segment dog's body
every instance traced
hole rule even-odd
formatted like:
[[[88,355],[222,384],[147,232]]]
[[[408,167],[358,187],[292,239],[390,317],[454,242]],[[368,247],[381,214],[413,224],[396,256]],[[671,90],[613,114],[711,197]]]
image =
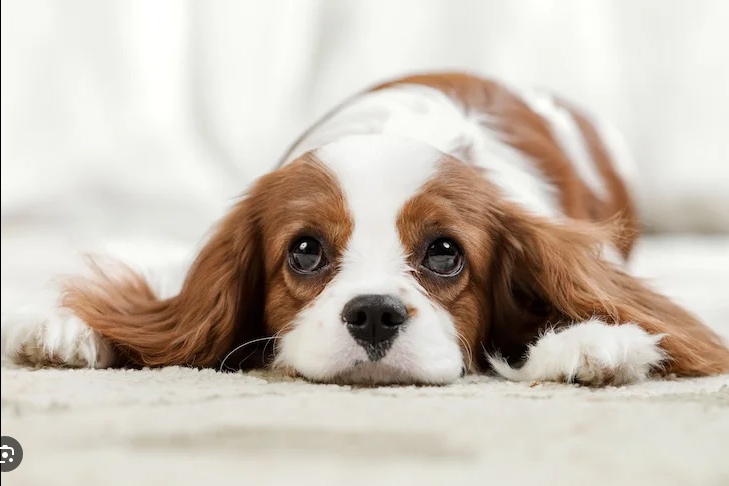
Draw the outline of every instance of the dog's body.
[[[138,274],[105,275],[68,286],[59,309],[38,319],[16,317],[3,319],[3,353],[12,358],[33,363],[97,367],[116,365],[169,365],[220,366],[231,353],[256,341],[274,340],[255,365],[272,363],[316,381],[388,383],[449,383],[468,370],[492,369],[511,380],[578,381],[593,385],[630,383],[659,372],[695,376],[729,371],[729,352],[717,336],[685,311],[646,287],[622,268],[638,235],[638,221],[628,188],[636,175],[614,130],[545,92],[511,90],[499,84],[462,73],[408,77],[367,91],[341,105],[306,132],[286,154],[279,168],[261,179],[222,222],[178,286],[166,296]]]

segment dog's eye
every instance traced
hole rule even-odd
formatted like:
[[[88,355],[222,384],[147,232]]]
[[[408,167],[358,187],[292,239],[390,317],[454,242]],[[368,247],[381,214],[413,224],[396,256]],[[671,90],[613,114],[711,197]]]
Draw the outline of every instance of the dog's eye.
[[[432,242],[428,248],[422,265],[435,273],[444,276],[453,276],[460,272],[463,266],[463,260],[461,252],[457,244],[452,240],[445,238],[441,238]]]
[[[293,269],[301,273],[311,273],[316,271],[325,266],[327,262],[321,243],[312,237],[303,237],[296,240],[291,247],[289,253],[289,263]]]

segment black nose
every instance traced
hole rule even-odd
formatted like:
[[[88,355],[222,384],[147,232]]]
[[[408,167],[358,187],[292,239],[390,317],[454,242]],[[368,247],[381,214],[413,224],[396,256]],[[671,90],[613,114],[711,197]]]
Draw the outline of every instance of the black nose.
[[[362,344],[377,345],[393,338],[398,331],[400,326],[405,323],[408,317],[407,310],[404,304],[398,298],[388,295],[361,295],[349,301],[344,307],[342,317],[351,335]]]

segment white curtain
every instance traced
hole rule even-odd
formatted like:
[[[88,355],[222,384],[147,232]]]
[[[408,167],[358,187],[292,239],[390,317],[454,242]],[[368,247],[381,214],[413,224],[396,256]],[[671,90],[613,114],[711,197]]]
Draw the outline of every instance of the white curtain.
[[[646,224],[659,230],[729,231],[729,2],[722,0],[517,0],[203,0],[17,0],[2,2],[2,231],[29,224],[95,235],[116,232],[196,240],[222,208],[254,178],[267,171],[301,130],[342,98],[370,84],[415,71],[466,69],[505,80],[547,86],[613,121],[625,133],[642,172],[638,195]]]

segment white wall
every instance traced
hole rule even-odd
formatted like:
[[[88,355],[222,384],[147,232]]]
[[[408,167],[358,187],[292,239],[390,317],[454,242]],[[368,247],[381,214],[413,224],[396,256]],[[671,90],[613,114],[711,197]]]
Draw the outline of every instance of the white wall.
[[[264,1],[98,0],[17,0],[2,2],[2,231],[24,225],[55,226],[97,236],[113,231],[147,235],[155,233],[181,239],[197,239],[223,206],[252,179],[270,168],[289,142],[308,124],[342,98],[373,83],[413,71],[466,68],[506,80],[548,86],[608,118],[625,132],[643,173],[638,196],[648,225],[664,230],[729,230],[729,5],[726,0],[518,0],[268,0]]]

